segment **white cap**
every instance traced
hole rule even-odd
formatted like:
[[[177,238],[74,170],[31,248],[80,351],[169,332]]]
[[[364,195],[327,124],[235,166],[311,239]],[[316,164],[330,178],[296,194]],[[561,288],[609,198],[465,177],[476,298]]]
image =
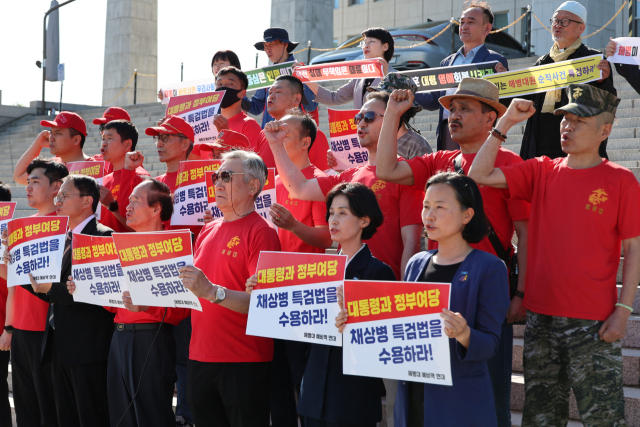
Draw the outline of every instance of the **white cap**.
[[[562,11],[566,11],[574,14],[580,18],[585,25],[586,23],[587,12],[586,9],[583,5],[578,2],[574,1],[566,1],[557,8],[555,12]]]

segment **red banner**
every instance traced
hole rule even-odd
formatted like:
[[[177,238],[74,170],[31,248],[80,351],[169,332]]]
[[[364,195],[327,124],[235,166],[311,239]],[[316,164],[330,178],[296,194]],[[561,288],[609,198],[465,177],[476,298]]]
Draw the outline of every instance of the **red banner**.
[[[349,323],[369,322],[377,320],[399,318],[438,313],[449,306],[450,283],[398,282],[368,281],[358,281],[346,280],[344,287],[345,305],[349,313]]]
[[[203,94],[197,94],[185,95],[177,97],[171,97],[167,108],[166,115],[175,115],[182,114],[219,104],[222,101],[225,91],[219,91],[217,92],[211,92]]]
[[[115,233],[112,235],[122,267],[126,267],[172,259],[192,254],[191,239],[191,232],[188,230],[178,230],[174,231],[149,233]]]
[[[262,251],[258,263],[258,284],[254,289],[262,289],[309,284],[317,284],[344,280],[346,265],[346,256],[339,255],[272,252]]]
[[[73,265],[85,264],[108,261],[118,260],[117,250],[111,236],[90,236],[82,234],[78,234],[74,233],[72,243],[73,250],[72,255]]]
[[[384,78],[383,66],[378,59],[365,59],[361,60],[305,66],[295,68],[294,75],[299,78],[302,82],[317,82],[333,80],[373,78]]]
[[[84,175],[92,177],[96,179],[104,177],[105,163],[107,162],[101,161],[81,161],[79,162],[71,162],[67,163],[67,167],[69,171],[69,174],[77,174]]]
[[[217,171],[223,161],[219,160],[195,160],[193,161],[184,161],[179,163],[179,173],[177,177],[177,183],[176,181],[177,188],[193,184],[205,182],[205,173],[211,171]]]
[[[31,217],[15,219],[8,223],[8,248],[10,252],[16,245],[25,243],[34,240],[46,237],[62,235],[66,233],[68,221],[68,217],[42,216],[44,217]]]

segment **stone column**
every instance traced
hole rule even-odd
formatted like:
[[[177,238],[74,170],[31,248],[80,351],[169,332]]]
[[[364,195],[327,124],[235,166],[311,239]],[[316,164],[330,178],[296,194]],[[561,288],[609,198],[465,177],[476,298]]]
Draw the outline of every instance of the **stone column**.
[[[291,41],[301,42],[296,51],[307,47],[307,41],[311,40],[313,48],[333,48],[333,12],[334,0],[272,0],[271,21],[271,27],[280,27],[287,30]],[[307,63],[307,51],[295,56],[297,60]],[[311,58],[323,52],[312,51]]]
[[[107,102],[117,95],[127,84],[133,75],[135,69],[142,74],[157,74],[157,0],[108,0],[106,30],[102,103]],[[154,102],[157,98],[157,77],[150,77],[138,76],[137,83],[137,104]],[[106,105],[133,105],[134,91],[134,82],[132,81],[122,94]]]

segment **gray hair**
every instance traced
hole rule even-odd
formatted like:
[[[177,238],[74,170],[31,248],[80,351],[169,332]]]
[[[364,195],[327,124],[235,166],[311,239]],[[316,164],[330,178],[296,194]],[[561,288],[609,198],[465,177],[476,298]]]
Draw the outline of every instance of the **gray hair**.
[[[237,150],[231,150],[222,154],[221,158],[223,161],[232,160],[242,160],[242,168],[244,173],[243,182],[247,183],[252,179],[258,179],[260,185],[259,190],[254,196],[254,200],[257,198],[263,189],[267,179],[267,169],[265,163],[259,155],[251,151]]]

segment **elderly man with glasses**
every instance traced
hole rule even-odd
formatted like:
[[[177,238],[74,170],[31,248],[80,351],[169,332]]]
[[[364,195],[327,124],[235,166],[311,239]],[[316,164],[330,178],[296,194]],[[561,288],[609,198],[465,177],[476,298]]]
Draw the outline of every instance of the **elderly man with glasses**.
[[[559,128],[562,116],[553,115],[553,111],[567,104],[568,98],[564,90],[552,90],[547,92],[529,96],[523,98],[533,100],[536,113],[527,120],[521,147],[520,156],[525,160],[535,157],[546,156],[553,159],[559,157],[566,157],[567,154],[562,151]],[[585,29],[587,13],[585,7],[576,1],[567,1],[558,7],[550,21],[552,29],[552,36],[554,43],[549,53],[541,56],[533,66],[543,65],[595,55],[602,52],[590,48],[582,43],[581,36]],[[604,59],[598,66],[602,73],[602,79],[588,84],[616,95],[609,63]],[[601,157],[608,158],[606,152],[607,138],[601,143],[599,152]]]

